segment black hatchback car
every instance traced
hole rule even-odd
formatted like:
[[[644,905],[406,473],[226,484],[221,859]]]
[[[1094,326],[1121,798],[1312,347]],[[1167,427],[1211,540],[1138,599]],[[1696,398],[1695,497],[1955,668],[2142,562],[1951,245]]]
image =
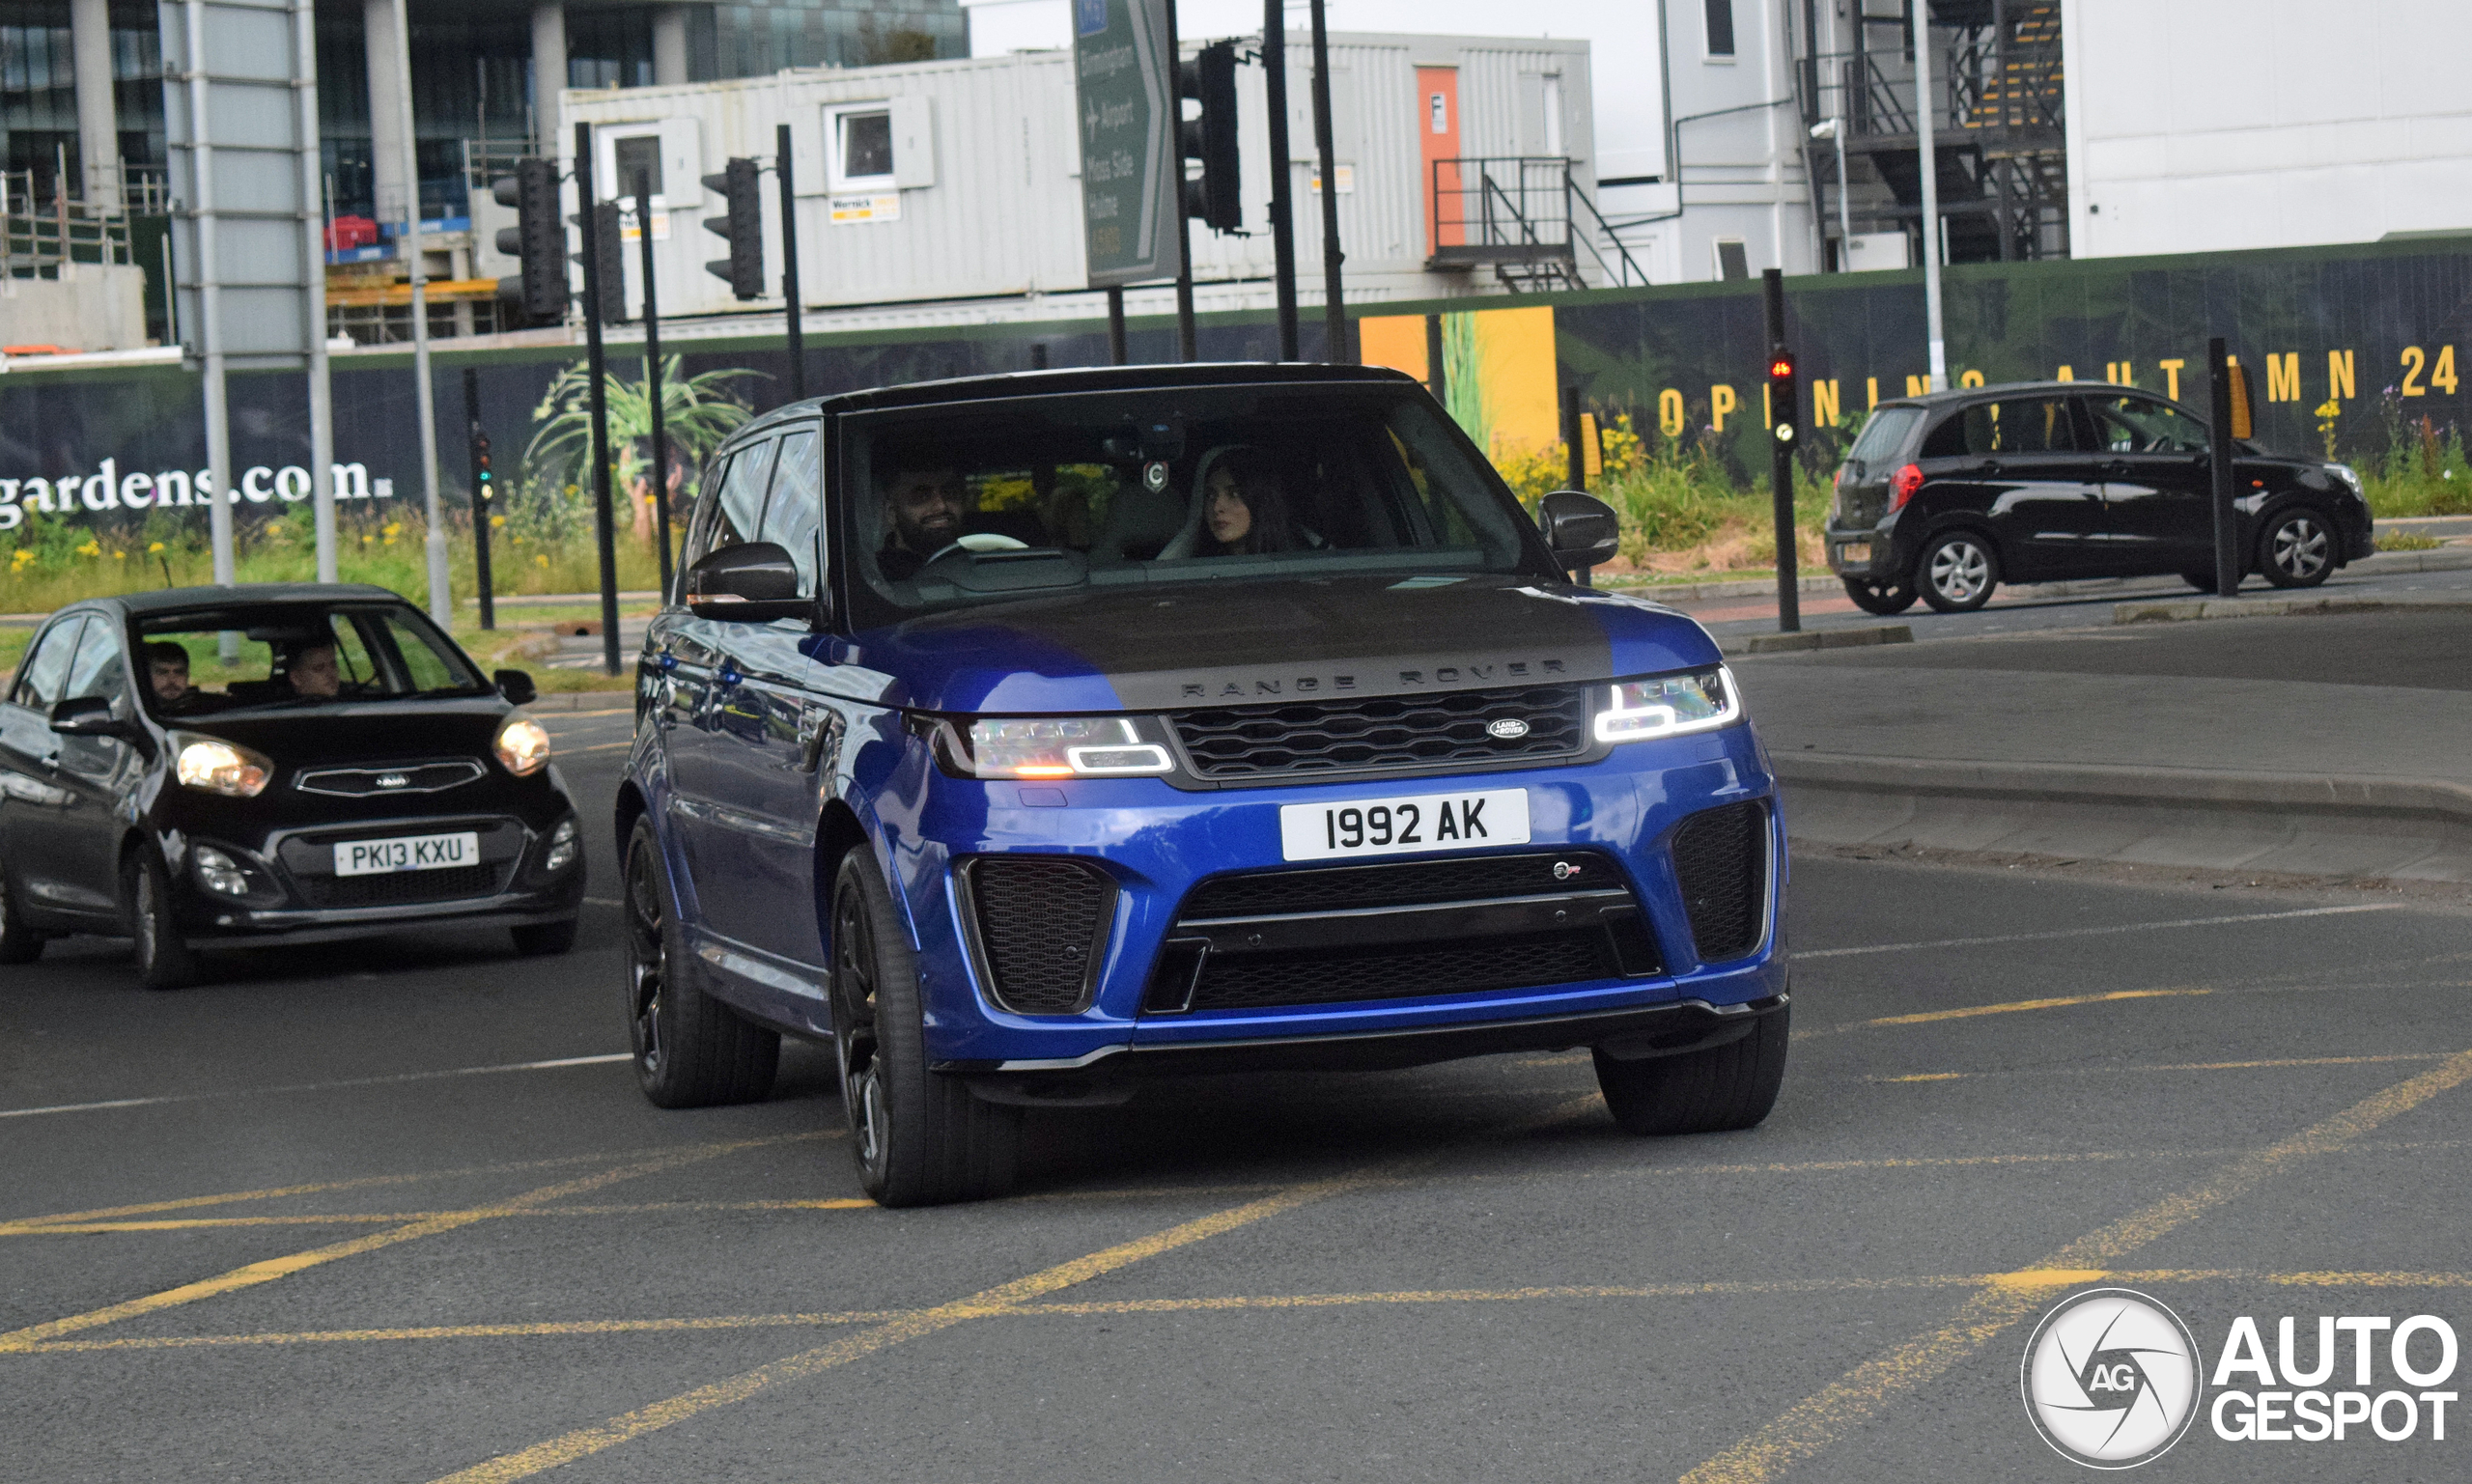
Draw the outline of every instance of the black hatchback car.
[[[1826,534],[1828,560],[1858,606],[1882,615],[1903,611],[1919,598],[1942,613],[1979,609],[1999,583],[2176,574],[2204,591],[2215,588],[2209,438],[2207,422],[2176,402],[2122,384],[2041,382],[1974,388],[1881,403],[1840,468]],[[2374,549],[2372,518],[2355,472],[2341,462],[2275,455],[2244,440],[2234,446],[2240,548],[2253,571],[2279,587],[2310,587]]]
[[[509,928],[520,953],[558,953],[571,946],[586,875],[574,808],[550,762],[548,733],[517,709],[534,690],[522,671],[485,678],[452,639],[393,592],[364,585],[244,585],[173,590],[72,603],[52,616],[34,639],[0,703],[0,963],[30,962],[52,936],[84,933],[132,937],[139,973],[151,988],[175,988],[197,977],[201,949],[327,940],[429,926]]]

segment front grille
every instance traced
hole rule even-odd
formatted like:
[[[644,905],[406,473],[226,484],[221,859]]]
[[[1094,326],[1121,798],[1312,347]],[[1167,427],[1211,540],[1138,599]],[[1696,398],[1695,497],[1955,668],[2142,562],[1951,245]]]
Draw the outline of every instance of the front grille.
[[[1197,885],[1181,905],[1144,994],[1143,1013],[1155,1015],[1490,992],[1656,973],[1663,966],[1657,944],[1615,859],[1596,850],[1566,850],[1435,860],[1275,870],[1213,879]]]
[[[1347,771],[1542,760],[1570,756],[1585,749],[1587,724],[1587,688],[1573,685],[1419,695],[1322,700],[1180,712],[1170,717],[1195,772],[1204,779],[1225,780]],[[1488,728],[1517,722],[1526,729],[1520,736],[1503,737]]]
[[[1602,933],[1568,932],[1475,941],[1423,949],[1376,949],[1351,953],[1213,957],[1194,987],[1192,1010],[1224,1010],[1507,990],[1619,976]]]
[[[1746,801],[1702,812],[1689,819],[1675,831],[1671,851],[1700,962],[1719,963],[1748,955],[1758,943],[1763,926],[1768,846],[1765,813],[1759,802]]]
[[[1110,876],[1089,863],[1065,857],[984,856],[966,862],[963,875],[990,994],[1007,1009],[1025,1014],[1071,1014],[1086,1007],[1112,916],[1117,888]]]
[[[486,863],[473,866],[348,877],[307,876],[297,878],[301,893],[310,907],[323,909],[339,909],[446,901],[492,896],[498,890],[502,866]]]
[[[302,772],[295,783],[301,791],[342,797],[364,797],[439,793],[476,780],[486,774],[481,763],[467,758],[404,764],[388,767],[361,767],[327,769]]]
[[[1219,878],[1203,882],[1188,896],[1179,914],[1188,919],[1339,910],[1360,908],[1475,900],[1623,885],[1621,872],[1610,857],[1589,850],[1309,869],[1282,870]]]

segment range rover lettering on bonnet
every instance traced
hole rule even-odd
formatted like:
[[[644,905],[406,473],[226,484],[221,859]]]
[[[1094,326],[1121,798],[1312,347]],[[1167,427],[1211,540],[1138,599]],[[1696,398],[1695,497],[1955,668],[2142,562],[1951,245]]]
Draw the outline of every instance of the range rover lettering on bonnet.
[[[1362,684],[1355,673],[1327,675],[1250,679],[1206,679],[1179,683],[1183,700],[1225,700],[1356,692]],[[1397,670],[1398,684],[1408,686],[1478,686],[1506,682],[1523,682],[1567,674],[1566,660],[1550,659],[1502,661]]]

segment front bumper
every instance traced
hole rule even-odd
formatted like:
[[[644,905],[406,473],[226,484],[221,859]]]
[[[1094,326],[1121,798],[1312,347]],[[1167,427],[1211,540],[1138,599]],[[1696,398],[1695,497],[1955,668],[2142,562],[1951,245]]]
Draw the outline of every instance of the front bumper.
[[[532,828],[517,816],[420,817],[284,829],[269,833],[255,851],[207,835],[184,840],[181,857],[172,860],[175,912],[185,942],[198,948],[331,941],[417,929],[518,926],[574,918],[580,908],[587,879],[579,823],[569,813],[547,828]],[[481,863],[464,873],[402,872],[379,878],[338,879],[329,874],[334,840],[455,832],[470,828],[481,837]],[[253,888],[239,898],[207,889],[187,865],[198,846],[211,846],[241,865]],[[568,864],[550,871],[546,860],[558,824],[572,824],[576,848]],[[338,890],[348,881],[378,889]]]
[[[1616,745],[1600,761],[1511,771],[1182,793],[1152,779],[1086,779],[1037,788],[948,778],[920,759],[883,813],[899,889],[917,945],[931,1062],[979,1078],[1078,1073],[1112,1058],[1124,1072],[1189,1061],[1212,1067],[1266,1064],[1304,1054],[1312,1064],[1377,1065],[1483,1050],[1584,1043],[1625,1033],[1622,1017],[1698,1002],[1723,1011],[1784,993],[1782,915],[1785,842],[1765,760],[1748,724],[1714,733]],[[1382,857],[1406,864],[1570,851],[1611,860],[1620,879],[1573,895],[1570,910],[1633,912],[1655,956],[1645,963],[1610,936],[1602,971],[1564,981],[1484,990],[1403,993],[1394,981],[1380,996],[1307,1003],[1181,1004],[1160,993],[1194,938],[1243,931],[1223,916],[1198,930],[1184,907],[1196,885],[1237,874],[1305,871],[1334,863],[1283,861],[1278,811],[1286,803],[1395,799],[1451,789],[1527,791],[1531,842],[1455,854]],[[1066,855],[1104,877],[1114,892],[1097,941],[1086,1001],[1065,1014],[1018,1014],[997,999],[965,866],[974,858]],[[1677,830],[1693,818],[1736,804],[1752,806],[1764,866],[1749,946],[1705,963],[1697,952],[1692,913],[1672,854]],[[1263,921],[1254,948],[1344,954],[1344,912]],[[1558,906],[1531,896],[1483,906],[1514,936],[1498,940],[1508,953]]]

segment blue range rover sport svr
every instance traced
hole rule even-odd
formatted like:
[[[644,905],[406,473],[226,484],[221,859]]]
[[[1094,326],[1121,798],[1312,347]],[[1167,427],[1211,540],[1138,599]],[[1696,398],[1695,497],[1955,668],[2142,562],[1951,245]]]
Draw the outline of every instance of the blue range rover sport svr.
[[[1118,1101],[1143,1080],[1193,1072],[1396,1067],[1493,1051],[1587,1047],[1616,1121],[1640,1134],[1748,1128],[1777,1098],[1787,1044],[1784,835],[1767,761],[1709,634],[1679,613],[1566,578],[1614,552],[1615,514],[1584,493],[1554,493],[1531,521],[1466,435],[1414,379],[1360,367],[1224,365],[1050,372],[915,384],[797,403],[751,422],[714,457],[688,519],[677,588],[639,656],[635,739],[616,815],[627,882],[628,1010],[641,1085],[663,1107],[764,1097],[785,1032],[833,1046],[863,1188],[886,1205],[977,1198],[1008,1188],[1025,1107]]]

